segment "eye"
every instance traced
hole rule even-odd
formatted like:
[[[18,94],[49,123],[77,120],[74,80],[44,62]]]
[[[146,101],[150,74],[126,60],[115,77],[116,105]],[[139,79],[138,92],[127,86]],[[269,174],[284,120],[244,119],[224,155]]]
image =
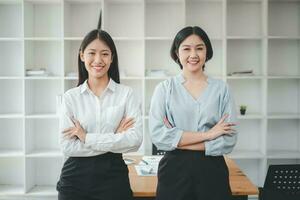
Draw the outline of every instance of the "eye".
[[[88,52],[88,55],[94,55],[96,53],[92,52]]]
[[[197,50],[203,50],[205,48],[201,47],[198,47]]]

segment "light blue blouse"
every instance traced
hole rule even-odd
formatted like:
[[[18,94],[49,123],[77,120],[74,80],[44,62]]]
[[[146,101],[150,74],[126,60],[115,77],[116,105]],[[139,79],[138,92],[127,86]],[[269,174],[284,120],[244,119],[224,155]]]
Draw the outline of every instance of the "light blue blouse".
[[[237,122],[235,102],[227,84],[221,80],[219,80],[208,77],[208,84],[198,99],[194,99],[184,87],[183,84],[185,80],[182,74],[176,76],[162,82],[157,85],[151,100],[151,103],[149,115],[149,129],[153,144],[160,150],[170,151],[176,149],[183,132],[184,131],[205,132],[212,128],[225,114],[229,114],[226,120],[228,122]],[[205,141],[205,154],[213,156],[227,154],[231,152],[237,140],[237,134],[236,132],[229,135],[223,135],[213,140]],[[172,128],[165,127],[163,120],[166,116],[172,126]]]

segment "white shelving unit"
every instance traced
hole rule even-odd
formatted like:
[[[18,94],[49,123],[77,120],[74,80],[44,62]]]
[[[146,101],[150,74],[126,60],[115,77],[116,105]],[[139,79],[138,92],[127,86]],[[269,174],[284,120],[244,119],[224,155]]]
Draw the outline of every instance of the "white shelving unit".
[[[134,88],[142,103],[144,126],[144,142],[137,154],[151,154],[151,143],[148,130],[148,112],[153,90],[158,83],[179,72],[179,67],[170,59],[169,52],[172,41],[178,30],[187,25],[199,25],[206,30],[211,39],[214,50],[214,58],[205,65],[207,74],[225,81],[231,86],[237,106],[247,104],[247,114],[239,117],[239,139],[234,151],[230,154],[255,184],[261,186],[265,178],[266,171],[269,164],[286,163],[300,163],[300,0],[87,0],[0,0],[0,90],[2,95],[0,99],[0,199],[56,199],[55,187],[63,162],[58,143],[58,118],[56,114],[56,96],[77,85],[77,55],[81,41],[87,32],[97,27],[100,11],[102,9],[102,25],[113,37],[118,50],[121,82]],[[26,76],[26,69],[46,68],[50,76],[38,77]],[[254,76],[227,76],[231,71],[253,69]],[[166,77],[149,76],[149,71],[161,69],[166,70]]]

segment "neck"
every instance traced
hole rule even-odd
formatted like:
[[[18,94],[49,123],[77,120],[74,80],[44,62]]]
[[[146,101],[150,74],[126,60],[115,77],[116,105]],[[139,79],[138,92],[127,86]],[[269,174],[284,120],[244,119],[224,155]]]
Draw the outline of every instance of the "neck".
[[[109,82],[109,78],[107,74],[106,76],[100,77],[102,78],[97,78],[89,77],[87,83],[88,81],[88,85],[90,89],[96,96],[100,96],[107,86]]]
[[[203,72],[202,70],[194,71],[196,72],[191,72],[187,70],[186,71],[184,67],[183,69],[183,75],[186,81],[187,81],[191,83],[197,83],[205,81],[205,82],[207,81],[207,77]]]

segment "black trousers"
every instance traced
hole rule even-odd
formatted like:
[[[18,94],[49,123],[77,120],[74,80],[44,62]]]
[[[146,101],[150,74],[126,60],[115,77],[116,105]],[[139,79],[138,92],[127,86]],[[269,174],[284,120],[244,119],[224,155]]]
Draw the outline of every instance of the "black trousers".
[[[230,200],[232,197],[229,182],[229,172],[223,156],[206,156],[203,151],[175,150],[173,150],[175,151],[167,152],[166,154],[159,163],[158,176],[158,182],[156,198],[158,200]]]
[[[129,181],[128,173],[128,169],[122,158],[122,154],[106,153],[106,154],[90,157],[71,157],[67,159],[63,166],[60,178],[57,184],[58,198],[60,200],[132,200],[133,196]]]

